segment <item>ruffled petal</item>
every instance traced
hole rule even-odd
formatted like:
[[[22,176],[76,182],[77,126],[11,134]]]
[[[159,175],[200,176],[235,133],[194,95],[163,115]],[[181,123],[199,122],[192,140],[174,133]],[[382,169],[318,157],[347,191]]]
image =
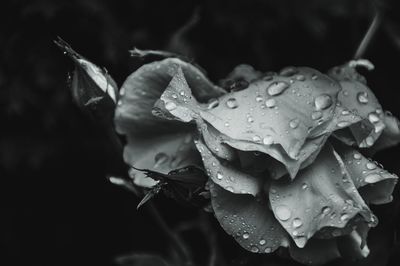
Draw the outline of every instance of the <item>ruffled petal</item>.
[[[204,120],[224,136],[223,142],[234,148],[244,151],[259,151],[267,154],[284,164],[291,176],[294,177],[299,169],[306,166],[312,162],[311,155],[316,155],[326,140],[329,134],[326,130],[333,116],[336,103],[336,95],[340,89],[338,84],[326,76],[315,70],[308,68],[298,68],[291,77],[287,72],[278,76],[269,76],[254,82],[246,89],[229,93],[222,96],[216,101],[209,105],[199,104],[191,93],[189,85],[178,71],[175,78],[181,86],[170,86],[161,97],[161,101],[156,106],[165,105],[157,109],[168,112],[178,119],[184,122],[189,122],[193,120]]]
[[[124,159],[126,163],[140,169],[148,169],[166,174],[175,169],[191,165],[201,166],[201,159],[195,147],[191,133],[176,133],[174,134],[168,134],[158,137],[142,138],[131,135],[127,135],[127,144],[124,150]],[[132,168],[130,171],[130,175],[136,185],[143,187],[151,187],[157,183],[154,179],[149,178],[142,172]]]
[[[192,65],[176,58],[170,58],[154,62],[144,65],[130,75],[121,87],[120,94],[120,99],[115,114],[115,120],[116,128],[119,133],[126,134],[146,135],[161,132],[168,132],[180,130],[177,123],[161,119],[152,114],[152,109],[154,105],[168,85],[179,67],[182,70],[189,84],[194,90],[193,92],[199,100],[205,101],[211,98],[220,96],[223,92],[222,89],[212,84],[204,75],[201,71]]]
[[[385,123],[383,121],[383,115],[382,108],[372,91],[367,87],[365,79],[355,69],[356,64],[353,61],[342,66],[333,68],[329,73],[330,76],[339,82],[342,89],[338,95],[338,103],[347,111],[353,115],[358,116],[362,119],[360,122],[353,124],[343,124],[344,129],[342,130],[348,131],[347,136],[351,136],[357,145],[364,148],[372,146],[379,137],[385,127]],[[343,133],[335,134],[340,140]],[[348,144],[348,139],[346,136],[345,140]]]
[[[348,173],[363,199],[368,203],[377,204],[382,204],[390,202],[392,199],[392,193],[397,182],[398,177],[395,175],[388,172],[375,162],[371,161],[355,150],[340,143],[334,144],[335,149],[339,154],[343,160]]]
[[[255,253],[271,253],[281,246],[288,247],[288,238],[287,234],[276,220],[268,207],[266,200],[266,196],[254,198],[253,196],[230,193],[217,185],[211,182],[210,187],[212,205],[215,215],[222,227],[229,235],[233,236],[238,243],[245,249]]]
[[[286,180],[273,181],[269,189],[269,195],[272,208],[275,216],[300,248],[305,246],[307,242],[316,232],[325,227],[332,227],[341,228],[345,227],[348,221],[358,214],[362,215],[365,221],[370,222],[372,227],[376,223],[375,219],[371,212],[358,193],[340,158],[335,152],[330,144],[327,144],[319,154],[314,163],[299,172],[295,179],[291,182]]]
[[[207,170],[207,173],[213,182],[217,184],[223,188],[233,193],[238,194],[250,194],[255,196],[261,192],[263,187],[263,182],[262,180],[249,175],[236,169],[227,162],[221,159],[216,158],[207,147],[202,140],[196,141],[196,146],[201,155],[205,169]]]
[[[289,248],[289,252],[292,258],[297,261],[304,264],[309,265],[321,265],[341,257],[341,255],[338,249],[336,239],[310,239],[304,247],[300,248],[293,244],[291,244]]]

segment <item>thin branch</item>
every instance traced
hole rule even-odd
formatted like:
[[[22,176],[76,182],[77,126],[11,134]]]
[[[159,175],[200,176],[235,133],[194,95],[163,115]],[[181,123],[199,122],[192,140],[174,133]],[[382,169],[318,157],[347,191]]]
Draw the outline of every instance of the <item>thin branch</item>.
[[[364,37],[358,47],[356,52],[355,53],[353,58],[355,59],[359,59],[363,57],[367,49],[376,33],[382,22],[383,17],[381,12],[377,12]]]

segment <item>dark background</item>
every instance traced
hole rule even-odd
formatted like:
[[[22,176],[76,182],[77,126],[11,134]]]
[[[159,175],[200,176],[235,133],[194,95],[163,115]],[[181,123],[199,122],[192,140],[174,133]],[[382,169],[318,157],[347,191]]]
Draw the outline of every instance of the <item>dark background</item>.
[[[113,265],[115,257],[135,250],[167,254],[166,238],[145,210],[135,211],[138,200],[135,196],[109,183],[105,177],[107,173],[117,173],[122,170],[115,167],[119,158],[104,133],[83,116],[73,103],[66,83],[67,73],[73,69],[71,61],[61,53],[52,42],[59,35],[79,52],[97,64],[106,67],[119,85],[142,63],[129,56],[128,50],[137,47],[143,49],[167,49],[188,55],[196,60],[216,82],[228,74],[233,67],[241,63],[247,63],[262,71],[276,70],[288,65],[303,65],[313,67],[322,71],[351,59],[377,9],[385,11],[384,20],[365,56],[375,64],[376,70],[366,74],[370,86],[384,107],[400,117],[399,90],[400,35],[399,10],[394,1],[339,0],[289,1],[248,0],[228,1],[141,0],[121,1],[36,0],[32,1],[1,1],[0,9],[0,265]],[[400,265],[400,246],[398,240],[400,197],[397,189],[393,203],[375,209],[381,221],[377,229],[372,230],[370,241],[376,263],[372,265]],[[189,210],[161,197],[155,203],[163,205],[162,212],[169,224],[174,225],[197,215],[195,210]],[[252,261],[254,257],[240,250],[234,240],[221,233],[221,229],[215,224],[221,246],[229,264],[233,258],[237,265],[244,265],[238,256],[250,256],[243,261]],[[395,147],[375,156],[389,171],[400,174],[399,161],[400,147]],[[188,238],[195,247],[204,244],[194,236]],[[186,29],[194,14],[198,14],[198,20]],[[281,265],[274,258],[270,256],[270,265]]]

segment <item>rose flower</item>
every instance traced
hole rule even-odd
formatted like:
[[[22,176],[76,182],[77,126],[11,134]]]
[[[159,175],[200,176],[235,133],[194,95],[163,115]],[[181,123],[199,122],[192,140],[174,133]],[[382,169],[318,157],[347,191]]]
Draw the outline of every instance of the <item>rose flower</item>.
[[[120,90],[119,100],[115,112],[115,124],[118,133],[126,136],[127,142],[124,152],[125,163],[133,166],[130,175],[136,185],[148,188],[155,186],[159,181],[149,178],[141,169],[147,169],[166,174],[173,170],[188,166],[196,166],[204,169],[209,178],[206,187],[209,191],[212,210],[223,229],[234,238],[244,249],[256,253],[271,253],[282,247],[287,248],[291,257],[297,261],[307,264],[320,264],[344,256],[351,250],[353,256],[366,257],[369,252],[366,240],[369,229],[379,222],[369,208],[369,204],[383,204],[389,202],[398,177],[384,170],[381,165],[365,157],[379,150],[398,143],[400,139],[399,121],[383,109],[361,75],[355,69],[360,65],[371,67],[370,63],[364,60],[352,61],[325,74],[308,67],[287,67],[278,72],[261,73],[246,65],[238,66],[219,87],[209,81],[200,68],[177,58],[168,58],[144,65],[128,77]]]

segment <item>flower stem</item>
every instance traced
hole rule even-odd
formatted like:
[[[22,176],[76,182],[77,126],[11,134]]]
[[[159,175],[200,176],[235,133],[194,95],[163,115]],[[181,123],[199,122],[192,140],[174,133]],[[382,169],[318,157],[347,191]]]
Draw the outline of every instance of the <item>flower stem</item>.
[[[359,59],[363,57],[367,49],[381,24],[382,20],[383,17],[381,12],[377,12],[367,31],[364,36],[355,53],[353,58],[355,59]]]

